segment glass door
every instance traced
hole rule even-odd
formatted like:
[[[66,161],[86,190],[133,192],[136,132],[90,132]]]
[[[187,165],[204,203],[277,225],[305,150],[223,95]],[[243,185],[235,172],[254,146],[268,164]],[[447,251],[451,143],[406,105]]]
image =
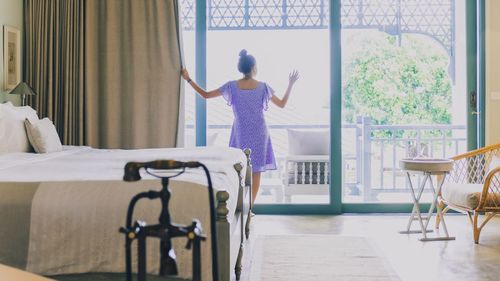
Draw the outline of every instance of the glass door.
[[[266,0],[240,1],[209,0],[207,10],[207,84],[209,89],[218,88],[228,81],[240,79],[242,75],[236,67],[241,49],[245,49],[256,58],[258,68],[256,79],[265,82],[275,90],[275,95],[279,97],[283,96],[288,84],[289,73],[295,70],[300,71],[300,78],[293,88],[289,101],[285,108],[280,108],[270,103],[265,116],[277,165],[276,169],[262,173],[261,184],[255,204],[259,206],[286,205],[330,205],[329,165],[330,127],[329,71],[328,0],[300,1]],[[220,98],[207,101],[207,145],[228,146],[234,117],[233,112],[224,99]]]
[[[430,0],[408,1],[382,0],[342,0],[342,166],[342,203],[378,203],[410,203],[409,185],[406,175],[399,167],[399,160],[405,158],[447,158],[467,151],[467,109],[469,101],[469,92],[467,88],[466,15],[466,0]],[[426,189],[421,201],[431,201],[431,193]]]
[[[317,213],[411,211],[408,185],[398,165],[399,159],[406,157],[448,157],[476,147],[476,107],[474,96],[477,83],[476,1],[456,0],[249,0],[182,0],[188,46],[184,46],[196,59],[197,81],[211,90],[239,77],[236,67],[239,50],[246,49],[257,58],[259,80],[268,82],[280,96],[286,87],[288,72],[297,68],[302,75],[285,110],[272,107],[265,113],[279,169],[264,173],[255,212],[276,213]],[[192,141],[195,133],[197,145],[216,145],[227,146],[233,118],[231,110],[222,99],[196,100],[186,92],[186,136]],[[326,154],[324,147],[325,136],[330,145]]]

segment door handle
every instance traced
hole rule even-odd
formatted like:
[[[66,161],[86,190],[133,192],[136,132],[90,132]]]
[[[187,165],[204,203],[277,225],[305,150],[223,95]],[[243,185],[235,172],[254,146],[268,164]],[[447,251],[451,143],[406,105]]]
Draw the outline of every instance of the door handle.
[[[469,104],[471,109],[477,109],[477,95],[476,91],[471,91],[470,93]]]
[[[478,111],[474,111],[470,113],[472,113],[472,115],[479,115],[482,113]]]

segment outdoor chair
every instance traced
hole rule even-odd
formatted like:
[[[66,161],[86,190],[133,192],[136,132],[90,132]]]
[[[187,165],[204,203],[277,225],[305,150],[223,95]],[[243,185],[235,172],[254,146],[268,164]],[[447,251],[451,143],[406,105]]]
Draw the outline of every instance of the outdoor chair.
[[[284,190],[285,202],[290,203],[292,195],[329,195],[329,138],[330,132],[326,130],[315,131],[311,130],[296,130],[288,129],[289,154],[284,158],[284,171],[282,175]]]
[[[453,157],[454,163],[454,168],[446,178],[439,199],[439,203],[443,210],[443,216],[450,209],[466,213],[473,228],[474,243],[478,244],[481,231],[486,224],[490,220],[496,215],[500,213],[500,143]],[[440,218],[436,217],[436,227],[439,227]],[[480,224],[479,217],[480,213],[485,216]]]

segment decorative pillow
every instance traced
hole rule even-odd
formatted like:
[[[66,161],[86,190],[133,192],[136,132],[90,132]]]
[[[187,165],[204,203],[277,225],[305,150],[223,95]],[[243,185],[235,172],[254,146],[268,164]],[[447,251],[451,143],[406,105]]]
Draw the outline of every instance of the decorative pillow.
[[[15,107],[10,103],[0,105],[0,153],[23,152],[29,152],[33,151],[29,142],[24,124],[24,121],[27,117],[31,120],[39,120],[35,110],[28,106],[20,107]]]
[[[31,121],[28,119],[25,120],[25,124],[28,137],[31,144],[37,153],[48,153],[53,152],[62,151],[62,145],[59,137],[55,127],[51,120],[49,118],[45,118],[40,120],[35,121]]]
[[[493,156],[490,162],[488,172],[492,170],[497,167],[500,167],[500,157],[498,156]]]
[[[330,149],[330,134],[329,130],[296,130],[288,129],[289,155],[329,155]]]

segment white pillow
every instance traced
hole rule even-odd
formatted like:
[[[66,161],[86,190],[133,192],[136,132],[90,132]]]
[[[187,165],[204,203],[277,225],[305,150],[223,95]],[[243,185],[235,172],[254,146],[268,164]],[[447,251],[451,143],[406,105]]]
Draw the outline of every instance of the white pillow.
[[[40,120],[35,121],[31,121],[28,119],[25,120],[25,123],[28,137],[31,144],[37,153],[48,153],[53,152],[62,151],[62,145],[55,127],[51,120],[49,118],[45,118]]]
[[[329,130],[296,130],[288,129],[289,155],[329,155],[330,149],[330,134]]]
[[[28,106],[20,107],[15,107],[10,103],[0,105],[0,153],[23,152],[29,152],[33,151],[29,142],[24,124],[24,120],[28,118],[32,120],[39,120],[35,110]]]
[[[15,106],[11,103],[13,102],[8,101],[4,103],[1,103],[0,105],[0,109],[4,107],[13,107]]]
[[[10,119],[0,118],[0,153],[25,152],[31,152],[32,150],[28,139],[26,133],[23,120],[14,120]]]
[[[24,122],[25,119],[28,118],[31,120],[38,120],[38,116],[36,110],[35,110],[29,106],[13,106],[12,103],[8,102],[4,104],[1,104],[0,109],[0,118],[5,118],[17,120],[21,120]]]

